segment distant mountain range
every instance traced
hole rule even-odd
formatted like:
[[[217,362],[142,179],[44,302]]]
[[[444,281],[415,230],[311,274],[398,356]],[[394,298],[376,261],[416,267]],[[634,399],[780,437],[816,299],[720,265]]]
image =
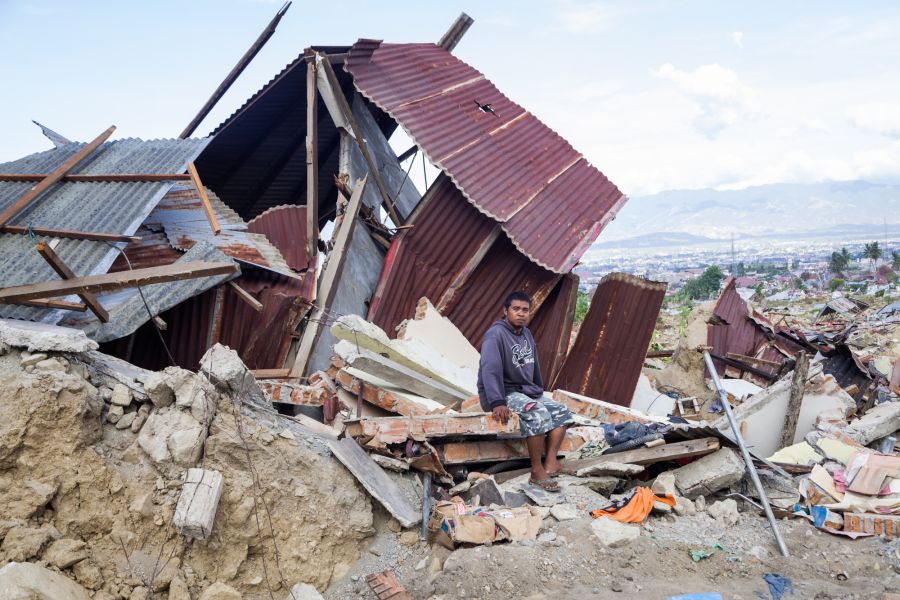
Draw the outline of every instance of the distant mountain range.
[[[593,248],[632,247],[659,247],[720,242],[733,236],[737,240],[757,237],[816,236],[874,232],[883,235],[886,222],[889,235],[900,233],[900,185],[872,183],[863,181],[803,184],[774,184],[733,191],[702,190],[676,190],[629,199],[616,218],[601,234]]]

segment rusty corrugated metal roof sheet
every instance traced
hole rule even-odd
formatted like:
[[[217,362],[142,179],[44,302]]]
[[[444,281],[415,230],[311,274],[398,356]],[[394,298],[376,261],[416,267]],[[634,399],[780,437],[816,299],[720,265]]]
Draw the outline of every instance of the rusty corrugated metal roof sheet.
[[[541,370],[545,382],[552,382],[561,368],[567,353],[571,336],[579,282],[578,275],[571,273],[562,277],[529,324],[537,347]]]
[[[350,50],[345,66],[358,90],[397,121],[435,164],[450,176],[471,203],[483,213],[500,223],[516,247],[541,266],[561,274],[570,270],[626,200],[624,194],[562,138],[527,111],[505,97],[485,76],[436,44],[385,44],[372,40],[359,40]]]
[[[310,258],[307,253],[306,232],[306,206],[278,206],[267,210],[247,223],[247,230],[254,233],[264,234],[273,245],[280,250],[283,257],[289,267],[297,271],[306,270],[310,265]]]
[[[603,278],[595,291],[587,314],[557,378],[551,387],[573,392],[622,406],[629,406],[636,387],[666,289],[666,283],[650,281],[622,273],[611,273]]]

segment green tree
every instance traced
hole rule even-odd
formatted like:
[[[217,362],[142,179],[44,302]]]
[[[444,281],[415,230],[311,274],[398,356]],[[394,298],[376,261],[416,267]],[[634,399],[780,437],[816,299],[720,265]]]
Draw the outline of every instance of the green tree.
[[[900,252],[896,251],[892,251],[892,261],[891,265],[893,270],[900,271]]]
[[[838,278],[833,278],[829,283],[829,290],[833,292],[842,287],[845,283],[844,279]]]
[[[873,241],[875,242],[865,244],[864,248],[863,257],[870,260],[870,268],[874,269],[874,264],[882,255],[882,251],[877,241]]]
[[[590,294],[578,291],[574,316],[574,323],[579,324],[584,320],[590,303],[591,298]]]
[[[839,274],[843,272],[846,268],[848,264],[848,260],[844,256],[842,253],[836,252],[832,252],[829,265],[829,271],[835,274]]]
[[[850,264],[851,258],[852,258],[850,253],[846,247],[842,247],[841,252],[841,256],[846,269]]]
[[[724,275],[718,266],[713,265],[709,267],[697,278],[687,281],[679,293],[682,299],[707,299],[719,289],[720,283]]]

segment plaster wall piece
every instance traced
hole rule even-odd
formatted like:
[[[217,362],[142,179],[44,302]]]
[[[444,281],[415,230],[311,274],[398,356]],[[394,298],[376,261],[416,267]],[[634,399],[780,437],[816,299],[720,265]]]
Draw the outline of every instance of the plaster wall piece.
[[[863,445],[867,445],[900,429],[900,402],[886,402],[875,406],[867,411],[865,415],[859,419],[854,421],[844,429],[844,433],[851,438]]]
[[[433,348],[458,367],[477,372],[479,366],[480,354],[448,318],[441,315],[428,299],[423,297],[419,301],[414,318],[404,321],[398,328],[398,339],[405,340],[419,340],[423,343]]]
[[[819,463],[825,458],[817,452],[807,441],[801,442],[787,447],[780,450],[773,455],[769,456],[767,460],[778,463],[786,464],[807,465],[813,463]]]
[[[358,348],[351,341],[343,340],[334,345],[334,351],[345,363],[354,368],[376,376],[396,386],[414,393],[437,401],[446,406],[459,405],[469,397],[468,393],[461,392],[438,381],[381,355],[363,348]]]
[[[217,471],[193,468],[186,471],[180,496],[174,513],[173,522],[180,533],[186,537],[201,540],[206,539],[211,535],[216,513],[223,488],[224,481],[222,475]]]
[[[646,374],[641,373],[634,394],[631,399],[630,408],[650,415],[663,417],[674,413],[676,400],[669,396],[660,392],[654,388]]]
[[[82,330],[34,322],[2,318],[0,322],[0,344],[5,344],[12,347],[24,348],[31,352],[74,352],[79,353],[97,349],[99,345],[94,341],[88,338]]]
[[[338,339],[347,340],[360,347],[386,357],[395,362],[438,381],[443,384],[466,394],[466,398],[477,393],[477,373],[467,369],[462,369],[450,363],[437,351],[418,340],[390,340],[383,330],[356,314],[344,314],[330,330]]]
[[[738,482],[743,477],[745,470],[744,462],[736,452],[730,449],[721,449],[716,452],[703,457],[674,471],[676,486],[685,497],[691,498],[712,493]]]

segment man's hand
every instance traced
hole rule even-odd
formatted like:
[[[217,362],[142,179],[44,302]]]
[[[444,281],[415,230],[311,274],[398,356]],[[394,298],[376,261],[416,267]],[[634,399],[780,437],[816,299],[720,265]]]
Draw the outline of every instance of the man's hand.
[[[497,419],[503,424],[506,425],[509,421],[512,415],[511,410],[505,405],[500,405],[493,408],[492,411],[493,416]]]

